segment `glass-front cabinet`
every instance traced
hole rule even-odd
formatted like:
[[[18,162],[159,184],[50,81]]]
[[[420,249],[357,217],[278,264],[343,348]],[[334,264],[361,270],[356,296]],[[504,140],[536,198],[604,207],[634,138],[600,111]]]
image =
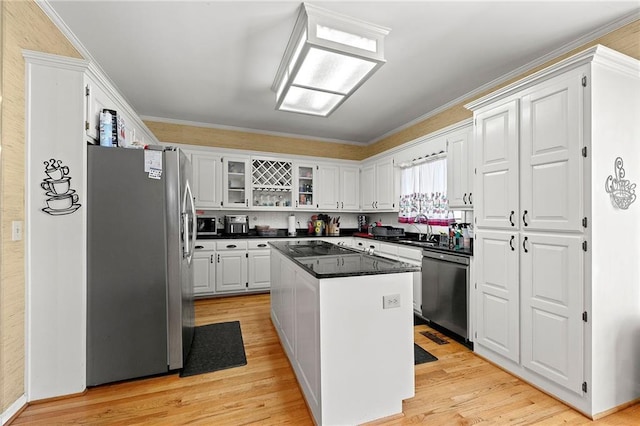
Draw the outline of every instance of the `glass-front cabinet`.
[[[248,189],[249,185],[249,161],[248,157],[223,157],[223,207],[232,208],[249,208],[249,193]]]
[[[258,158],[252,157],[251,165],[252,167],[252,178],[251,182],[252,194],[252,206],[258,208],[288,208],[292,206],[293,198],[293,169],[292,162],[263,158]]]
[[[297,197],[294,205],[296,208],[307,209],[316,209],[314,193],[315,174],[316,166],[308,164],[295,164],[295,187],[297,190]]]

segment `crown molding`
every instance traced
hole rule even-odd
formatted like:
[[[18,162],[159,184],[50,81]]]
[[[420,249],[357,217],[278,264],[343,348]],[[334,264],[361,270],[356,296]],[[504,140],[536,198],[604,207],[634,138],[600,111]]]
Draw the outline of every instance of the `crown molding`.
[[[544,55],[465,94],[423,115],[368,142],[368,144],[373,144],[413,126],[453,107],[466,102],[486,92],[531,70],[595,40],[624,26],[639,19],[640,19],[640,11],[635,11],[624,16]]]
[[[288,133],[259,130],[254,129],[199,122],[150,116],[140,116],[142,120],[181,125],[222,130],[242,132],[260,135],[267,135],[271,136],[309,140],[311,142],[315,141],[324,142],[346,144],[360,146],[366,146],[366,143],[336,139],[322,138],[305,135],[300,135]]]

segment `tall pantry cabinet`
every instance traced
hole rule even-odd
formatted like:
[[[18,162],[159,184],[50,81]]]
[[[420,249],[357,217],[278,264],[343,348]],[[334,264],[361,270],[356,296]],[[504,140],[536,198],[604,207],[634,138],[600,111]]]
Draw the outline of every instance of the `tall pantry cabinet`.
[[[626,209],[615,207],[604,185],[610,175],[617,176],[613,166],[618,156],[624,160],[626,176],[633,184],[640,180],[640,62],[599,45],[527,77],[467,105],[474,113],[474,142],[476,238],[474,248],[476,271],[476,352],[590,416],[598,415],[640,397],[640,370],[635,360],[640,359],[640,213],[640,203],[632,204]]]

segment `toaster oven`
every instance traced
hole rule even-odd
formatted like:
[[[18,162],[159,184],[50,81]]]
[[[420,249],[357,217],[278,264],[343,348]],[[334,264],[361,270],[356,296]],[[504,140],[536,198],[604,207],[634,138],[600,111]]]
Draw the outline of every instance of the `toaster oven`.
[[[224,222],[224,233],[227,235],[237,235],[248,234],[249,230],[249,220],[247,215],[226,215]]]

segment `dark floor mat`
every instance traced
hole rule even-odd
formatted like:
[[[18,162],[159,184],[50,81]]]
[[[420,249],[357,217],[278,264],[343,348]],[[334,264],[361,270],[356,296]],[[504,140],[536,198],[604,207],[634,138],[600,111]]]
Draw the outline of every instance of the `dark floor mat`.
[[[185,365],[180,374],[180,377],[190,376],[245,365],[247,364],[240,325],[239,321],[212,324],[201,326],[195,328],[192,346]]]
[[[430,362],[439,360],[438,358],[422,348],[418,345],[414,343],[414,365]]]
[[[447,344],[449,343],[448,341],[441,338],[433,333],[428,331],[423,331],[425,332],[419,332],[423,335],[433,341],[439,345]]]

